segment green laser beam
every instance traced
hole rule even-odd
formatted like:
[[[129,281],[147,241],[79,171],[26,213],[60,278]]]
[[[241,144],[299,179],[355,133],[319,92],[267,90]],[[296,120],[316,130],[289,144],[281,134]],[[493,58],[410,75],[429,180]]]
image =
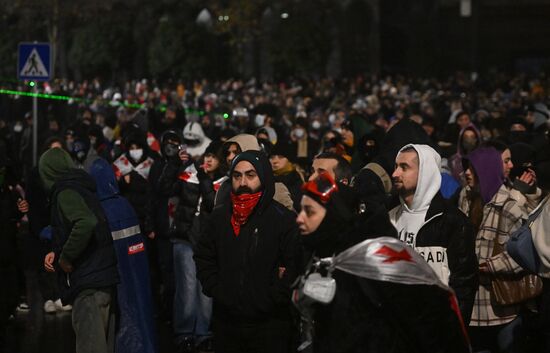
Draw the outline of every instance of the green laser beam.
[[[43,98],[45,99],[64,100],[68,101],[69,100],[74,100],[78,101],[83,99],[79,98],[75,98],[67,96],[57,95],[38,93],[29,92],[21,91],[8,90],[4,89],[0,89],[0,94],[15,95],[31,97]]]
[[[49,94],[29,92],[13,90],[0,89],[0,94],[13,95],[23,96],[28,97],[35,97],[45,99],[59,100],[66,101],[72,100],[78,102],[82,101],[87,102],[91,102],[91,100],[82,98],[60,95]],[[144,108],[146,104],[128,103],[120,103],[120,105],[130,108],[139,109]],[[197,114],[202,116],[206,113],[202,110],[186,108],[185,110],[186,114]],[[166,105],[158,105],[155,109],[161,112],[165,112],[167,109]],[[223,116],[227,119],[230,115],[224,112]]]

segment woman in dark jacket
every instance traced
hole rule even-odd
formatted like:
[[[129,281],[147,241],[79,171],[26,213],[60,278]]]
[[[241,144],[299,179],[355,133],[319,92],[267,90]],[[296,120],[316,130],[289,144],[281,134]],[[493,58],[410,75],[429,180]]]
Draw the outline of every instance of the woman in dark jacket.
[[[328,174],[321,174],[317,179],[308,182],[303,186],[302,210],[296,219],[302,235],[302,244],[310,255],[306,269],[293,295],[293,300],[300,311],[306,332],[301,349],[312,343],[313,352],[468,352],[468,345],[459,317],[457,305],[453,310],[450,304],[448,291],[434,285],[408,284],[390,279],[379,268],[378,280],[361,277],[336,269],[330,275],[335,280],[336,288],[333,299],[326,304],[314,300],[307,292],[304,285],[313,275],[326,277],[332,270],[315,265],[320,258],[332,257],[369,238],[389,239],[399,246],[399,251],[382,246],[377,252],[387,258],[383,262],[411,268],[410,262],[423,260],[407,250],[404,245],[388,237],[376,238],[385,235],[396,236],[383,207],[355,216],[346,185],[336,184]],[[314,326],[307,334],[308,325]],[[384,247],[387,252],[379,253]]]

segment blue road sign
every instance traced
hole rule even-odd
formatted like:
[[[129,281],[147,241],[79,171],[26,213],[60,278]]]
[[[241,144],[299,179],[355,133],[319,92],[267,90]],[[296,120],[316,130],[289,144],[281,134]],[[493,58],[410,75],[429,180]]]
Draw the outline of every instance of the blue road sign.
[[[50,79],[52,75],[51,48],[49,43],[20,43],[18,47],[18,78],[21,80],[25,80],[46,81]]]

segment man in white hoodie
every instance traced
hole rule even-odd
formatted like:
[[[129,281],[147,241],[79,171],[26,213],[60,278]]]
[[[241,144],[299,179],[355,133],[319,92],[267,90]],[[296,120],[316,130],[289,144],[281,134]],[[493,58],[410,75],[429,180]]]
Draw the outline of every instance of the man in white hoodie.
[[[454,206],[447,203],[439,192],[441,184],[441,157],[434,149],[427,145],[420,145],[410,144],[403,147],[399,152],[396,158],[395,170],[392,176],[395,190],[399,193],[400,204],[389,212],[390,220],[397,230],[400,239],[420,253],[439,277],[443,283],[448,284],[456,293],[461,311],[466,325],[468,324],[478,283],[477,268],[477,259],[475,253],[475,234],[468,218]]]

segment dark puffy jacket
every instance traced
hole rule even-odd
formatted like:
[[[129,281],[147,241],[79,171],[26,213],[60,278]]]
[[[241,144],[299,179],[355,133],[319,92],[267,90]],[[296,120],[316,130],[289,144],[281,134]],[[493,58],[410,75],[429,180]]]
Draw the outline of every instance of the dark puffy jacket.
[[[261,170],[256,169],[263,186],[262,197],[247,221],[240,229],[240,234],[236,236],[231,225],[232,203],[228,202],[215,207],[212,213],[195,250],[194,258],[197,266],[197,276],[202,285],[204,293],[214,298],[214,319],[237,323],[261,321],[272,317],[290,321],[290,286],[297,274],[298,248],[298,231],[293,213],[280,204],[273,200],[274,184],[270,165],[265,156],[256,151],[246,151],[235,158],[243,159],[253,155],[260,161]],[[279,268],[285,268],[284,274],[279,278]]]
[[[110,287],[118,282],[118,273],[115,253],[108,223],[96,194],[95,182],[85,171],[75,169],[61,176],[54,185],[51,192],[52,223],[54,247],[58,250],[56,254],[58,259],[60,251],[67,240],[74,226],[72,221],[64,218],[59,212],[57,203],[58,195],[63,191],[69,189],[75,191],[80,195],[96,218],[97,222],[94,233],[85,249],[72,264],[74,268],[73,273],[67,274],[58,269],[62,303],[71,303],[81,291],[86,289]]]
[[[445,201],[439,192],[433,199],[427,212],[424,225],[420,229],[416,237],[416,248],[444,248],[447,258],[448,268],[450,272],[449,281],[449,286],[455,291],[463,318],[467,325],[470,320],[475,296],[478,286],[478,262],[475,251],[475,234],[471,222],[458,208]],[[434,255],[432,261],[437,263],[441,262],[440,256]],[[390,219],[394,213],[395,209],[390,212]],[[430,257],[426,260],[430,262]]]
[[[160,184],[162,173],[166,164],[166,159],[159,159],[152,165],[149,177],[151,190],[152,190],[151,205],[151,216],[153,228],[157,237],[165,238],[168,237],[169,231],[169,217],[168,213],[169,211],[168,206],[170,197],[169,193],[163,193]]]
[[[178,203],[175,211],[173,224],[169,230],[169,236],[176,239],[185,240],[195,243],[200,234],[197,234],[198,229],[193,229],[193,219],[198,211],[198,206],[200,195],[200,189],[197,168],[193,162],[182,164],[179,158],[172,158],[166,163],[161,176],[158,182],[158,187],[162,194],[171,197],[178,197]]]
[[[140,224],[143,229],[144,234],[150,233],[153,229],[153,224],[150,210],[152,197],[151,186],[148,180],[133,170],[130,174],[130,183],[126,183],[124,178],[120,179],[119,184],[121,195],[127,199],[135,210],[140,221]]]

